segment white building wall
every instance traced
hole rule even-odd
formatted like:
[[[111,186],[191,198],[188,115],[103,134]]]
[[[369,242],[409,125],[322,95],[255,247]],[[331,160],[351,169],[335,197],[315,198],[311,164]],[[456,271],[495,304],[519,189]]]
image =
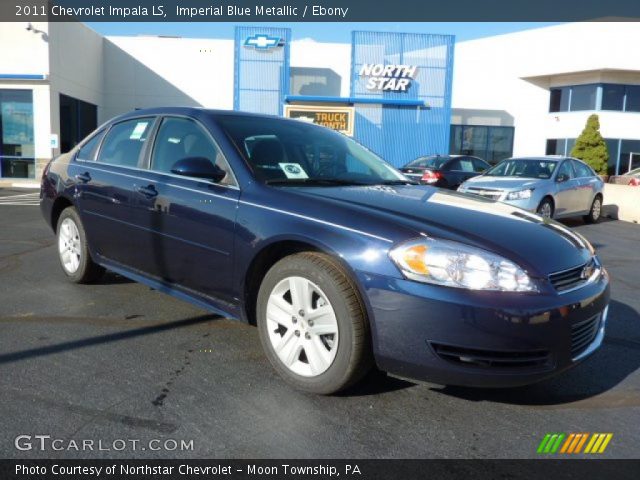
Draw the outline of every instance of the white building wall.
[[[605,75],[601,70],[629,70],[617,79],[616,83],[640,84],[640,50],[633,46],[640,44],[640,23],[606,23],[591,22],[566,24],[458,43],[455,54],[452,104],[454,109],[452,122],[472,124],[483,118],[482,124],[515,125],[514,155],[539,155],[545,153],[546,138],[574,138],[578,136],[591,112],[549,113],[549,90],[550,86],[595,83]],[[640,139],[640,114],[597,112],[601,119],[602,132],[605,137]],[[572,72],[593,72],[566,76]]]
[[[33,155],[38,159],[47,159],[51,157],[50,138],[51,129],[50,120],[50,103],[48,78],[49,74],[49,24],[44,22],[32,22],[32,30],[27,30],[28,23],[12,23],[2,22],[0,26],[0,74],[27,75],[45,75],[45,80],[30,81],[0,80],[0,89],[33,90],[34,138],[35,142]]]
[[[304,39],[297,41],[292,41],[290,51],[290,67],[297,67],[320,68],[328,68],[332,70],[341,77],[340,96],[347,97],[350,93],[351,46],[350,44],[327,43],[319,43],[311,39]]]
[[[60,131],[60,93],[98,106],[98,116],[103,102],[103,37],[80,22],[51,22],[49,26],[49,46],[51,110],[51,131],[59,135]],[[58,154],[60,149],[53,149],[53,155]]]
[[[234,42],[230,40],[208,39],[196,39],[165,37],[106,37],[104,48],[104,107],[100,113],[100,121],[105,121],[114,116],[138,108],[158,106],[197,106],[219,109],[233,109],[233,100]]]

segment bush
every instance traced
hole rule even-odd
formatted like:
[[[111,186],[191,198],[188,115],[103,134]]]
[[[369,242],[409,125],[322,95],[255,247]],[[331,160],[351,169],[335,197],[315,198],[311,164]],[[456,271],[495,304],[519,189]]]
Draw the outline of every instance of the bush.
[[[571,152],[571,156],[582,160],[594,169],[596,173],[603,175],[607,174],[607,168],[609,157],[608,148],[600,132],[600,125],[598,115],[592,114],[588,119],[585,128],[577,139],[575,144]]]

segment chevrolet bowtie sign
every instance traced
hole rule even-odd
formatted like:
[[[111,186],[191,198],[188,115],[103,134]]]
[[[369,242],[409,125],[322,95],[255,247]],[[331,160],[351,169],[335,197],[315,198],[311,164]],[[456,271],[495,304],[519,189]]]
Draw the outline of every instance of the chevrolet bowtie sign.
[[[367,78],[366,87],[369,90],[403,92],[407,92],[411,85],[411,81],[416,77],[418,66],[395,64],[387,65],[381,64],[363,64],[358,74],[362,78]]]
[[[246,38],[244,44],[245,47],[250,47],[261,50],[265,50],[282,46],[283,43],[281,37],[275,37],[262,34],[256,34]]]

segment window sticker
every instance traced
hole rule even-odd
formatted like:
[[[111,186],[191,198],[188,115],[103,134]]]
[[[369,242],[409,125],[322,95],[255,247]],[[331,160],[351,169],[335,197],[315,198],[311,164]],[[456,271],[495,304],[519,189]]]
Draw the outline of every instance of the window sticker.
[[[148,125],[148,122],[137,122],[136,126],[130,136],[131,141],[132,140],[140,140],[145,132]]]
[[[309,178],[307,174],[301,166],[297,163],[279,163],[280,168],[282,169],[288,179],[305,179]]]

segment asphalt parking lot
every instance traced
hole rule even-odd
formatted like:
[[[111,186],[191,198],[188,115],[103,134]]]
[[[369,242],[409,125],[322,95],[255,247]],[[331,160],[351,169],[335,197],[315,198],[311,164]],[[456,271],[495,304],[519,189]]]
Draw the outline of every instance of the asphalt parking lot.
[[[340,396],[322,397],[296,392],[281,381],[262,354],[256,328],[221,318],[116,275],[109,274],[97,285],[74,285],[66,281],[57,261],[54,238],[30,196],[8,200],[7,195],[27,195],[29,191],[0,191],[0,449],[1,458],[133,458],[186,457],[223,458],[534,458],[541,439],[548,432],[611,432],[614,437],[603,456],[609,458],[640,458],[640,225],[608,220],[590,227],[579,221],[566,222],[594,243],[612,278],[612,300],[607,335],[602,349],[578,367],[557,378],[528,387],[508,390],[478,390],[414,383],[374,373],[356,388]],[[13,442],[18,435],[50,435],[63,450],[17,450]],[[193,443],[190,450],[149,450],[150,439],[157,448],[166,439]],[[68,445],[88,439],[97,442],[94,451],[78,451]],[[126,450],[116,450],[114,440],[127,440]]]

